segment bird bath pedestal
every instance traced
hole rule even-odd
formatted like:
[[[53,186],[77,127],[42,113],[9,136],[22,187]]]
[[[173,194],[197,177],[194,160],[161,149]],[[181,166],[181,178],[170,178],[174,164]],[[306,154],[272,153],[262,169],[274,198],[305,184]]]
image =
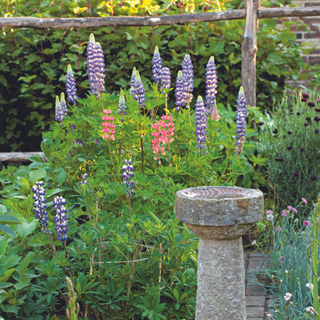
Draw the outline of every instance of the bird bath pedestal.
[[[199,243],[197,289],[196,320],[246,320],[245,285],[245,279],[244,256],[241,237],[251,228],[253,224],[262,220],[263,216],[263,193],[257,190],[234,187],[197,187],[177,191],[175,201],[176,215],[179,220],[184,222],[191,231],[200,237]]]

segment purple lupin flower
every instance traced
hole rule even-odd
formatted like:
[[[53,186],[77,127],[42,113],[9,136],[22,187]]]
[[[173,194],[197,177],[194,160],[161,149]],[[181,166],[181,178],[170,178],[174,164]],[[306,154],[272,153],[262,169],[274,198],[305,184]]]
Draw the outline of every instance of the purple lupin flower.
[[[62,196],[58,197],[55,197],[53,201],[54,207],[54,208],[57,212],[54,218],[55,225],[56,223],[55,231],[58,237],[58,240],[62,242],[67,240],[68,238],[67,231],[68,233],[68,221],[66,213],[67,213],[67,208],[66,210],[65,206],[67,202]]]
[[[213,113],[216,97],[217,89],[216,91],[217,85],[217,70],[215,65],[214,58],[215,57],[211,56],[207,64],[206,69],[206,109],[207,113],[211,115]]]
[[[124,178],[125,178],[125,181],[122,182],[122,185],[126,185],[127,189],[127,194],[130,199],[133,194],[134,194],[132,190],[135,184],[136,183],[132,180],[129,180],[134,177],[134,175],[133,171],[135,170],[133,166],[132,165],[132,161],[131,159],[129,160],[125,160],[125,164],[122,166],[121,171],[124,172],[120,175]]]
[[[193,97],[192,93],[193,91],[193,82],[194,78],[193,71],[193,67],[191,58],[189,54],[186,54],[182,63],[182,73],[185,85],[186,97],[186,101],[189,107],[189,105]]]
[[[82,180],[79,184],[81,185],[86,184],[88,184],[88,180],[85,179],[87,179],[89,175],[86,173],[81,176]]]
[[[62,127],[62,125],[65,117],[64,109],[62,110],[61,104],[58,96],[56,96],[55,113],[55,121],[61,122],[60,123]]]
[[[195,132],[197,143],[197,149],[205,148],[204,144],[206,140],[207,130],[206,132],[207,126],[207,120],[205,106],[203,100],[201,96],[198,96],[198,98],[195,104],[195,123],[196,127]]]
[[[94,67],[94,79],[93,77],[94,84],[92,93],[95,94],[97,98],[99,98],[101,93],[106,91],[105,87],[104,86],[105,82],[104,77],[105,79],[105,67],[104,56],[103,51],[99,42],[96,42],[94,46],[94,57],[93,61]]]
[[[161,89],[164,94],[164,89],[170,89],[171,83],[171,76],[170,69],[167,67],[163,67],[161,73]]]
[[[95,39],[93,34],[91,33],[90,35],[88,44],[87,49],[87,66],[89,83],[91,92],[93,93],[94,87],[94,53]]]
[[[131,95],[133,93],[134,89],[134,85],[136,77],[136,69],[134,66],[132,73],[130,81],[130,89],[129,94]]]
[[[61,112],[63,112],[64,116],[67,116],[68,114],[67,103],[66,105],[65,96],[63,92],[62,91],[60,98],[60,102]]]
[[[158,46],[155,47],[153,58],[152,61],[152,77],[154,81],[154,82],[158,83],[161,79],[162,65],[162,60],[159,53]]]
[[[240,87],[240,89],[237,102],[237,114],[236,119],[237,129],[236,131],[238,135],[236,138],[237,139],[235,148],[237,156],[238,156],[242,153],[245,139],[246,129],[247,106],[247,102],[244,94],[243,87]]]
[[[48,225],[48,213],[45,208],[47,208],[45,195],[46,193],[45,189],[43,188],[44,182],[42,181],[38,181],[40,182],[36,182],[36,185],[32,187],[32,192],[33,190],[34,194],[32,198],[34,200],[33,204],[34,208],[34,212],[36,213],[36,217],[39,219],[39,223],[41,227],[41,231],[45,234],[49,234],[53,233],[49,230]]]
[[[145,90],[141,79],[139,73],[139,71],[136,71],[136,74],[134,86],[134,99],[138,102],[140,106],[144,107],[145,105]]]
[[[125,98],[123,90],[121,89],[120,93],[119,102],[119,107],[117,111],[117,114],[122,114],[123,112],[123,115],[127,115],[126,111],[125,111],[127,108],[125,104]]]
[[[76,95],[77,90],[76,87],[76,83],[72,69],[71,65],[68,65],[68,69],[66,79],[66,91],[68,96],[68,100],[69,102],[73,102],[74,104],[75,105],[78,98]]]
[[[182,71],[179,71],[178,74],[177,78],[175,91],[176,101],[175,103],[177,107],[176,106],[176,110],[180,111],[180,107],[181,107],[185,106],[186,102],[186,91],[184,85],[184,81]]]

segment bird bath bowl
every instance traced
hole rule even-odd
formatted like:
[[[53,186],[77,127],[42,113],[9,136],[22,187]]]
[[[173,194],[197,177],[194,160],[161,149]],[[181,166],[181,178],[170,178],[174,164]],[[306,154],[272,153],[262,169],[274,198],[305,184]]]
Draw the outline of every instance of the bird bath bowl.
[[[191,231],[200,237],[199,244],[197,290],[196,320],[246,320],[245,290],[245,280],[244,257],[241,236],[245,235],[247,231],[251,229],[252,225],[262,220],[263,216],[263,193],[257,190],[234,187],[198,187],[181,190],[176,193],[175,201],[176,215],[179,220],[184,222]]]

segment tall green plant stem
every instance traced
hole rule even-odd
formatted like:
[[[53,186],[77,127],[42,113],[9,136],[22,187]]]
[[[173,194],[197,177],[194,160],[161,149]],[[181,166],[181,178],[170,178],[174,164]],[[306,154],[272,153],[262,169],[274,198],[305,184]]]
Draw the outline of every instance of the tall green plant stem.
[[[141,172],[144,173],[144,158],[143,141],[142,128],[142,124],[139,125],[140,129],[140,138],[141,154]],[[141,107],[139,103],[139,109],[140,115],[142,115],[141,111]]]

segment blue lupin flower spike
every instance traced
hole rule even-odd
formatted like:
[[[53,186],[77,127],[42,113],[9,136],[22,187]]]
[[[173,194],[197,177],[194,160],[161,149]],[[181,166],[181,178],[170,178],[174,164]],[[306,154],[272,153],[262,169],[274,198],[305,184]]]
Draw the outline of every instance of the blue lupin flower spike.
[[[36,217],[39,219],[39,223],[41,227],[41,231],[45,234],[49,234],[53,233],[49,230],[48,225],[48,213],[45,208],[47,208],[45,195],[46,193],[45,189],[43,187],[44,183],[43,181],[39,181],[38,183],[37,181],[35,186],[33,186],[32,190],[34,194],[32,198],[34,200],[33,204],[34,208],[34,212],[36,213]]]
[[[123,90],[121,88],[120,92],[119,103],[119,107],[117,111],[117,114],[122,114],[123,112],[123,115],[127,115],[126,111],[124,111],[128,108],[125,105],[125,98]]]
[[[91,33],[90,35],[88,44],[87,49],[87,66],[89,83],[90,89],[93,94],[94,86],[94,53],[95,39],[93,34]]]
[[[207,126],[207,120],[205,106],[203,100],[201,96],[198,96],[198,98],[195,104],[195,123],[196,127],[195,132],[197,143],[197,149],[201,149],[201,148],[205,149],[205,145],[204,144],[206,140],[207,130],[206,132]]]
[[[134,87],[136,76],[136,69],[134,66],[132,73],[130,81],[130,89],[129,94],[131,95],[134,91]]]
[[[65,117],[66,116],[68,115],[67,103],[66,105],[65,96],[63,92],[62,91],[60,98],[61,113],[62,111]]]
[[[85,179],[87,179],[89,175],[86,173],[84,174],[83,174],[81,178],[82,178],[82,182],[81,180],[79,184],[81,185],[84,184],[84,185],[88,184],[88,180]]]
[[[66,210],[65,206],[67,202],[62,196],[58,197],[60,196],[54,198],[53,202],[54,208],[57,212],[55,218],[54,216],[54,221],[56,225],[55,230],[56,233],[58,237],[58,240],[62,242],[67,240],[68,239],[68,235],[67,233],[69,229],[68,228],[68,221],[66,213],[67,213],[67,208]]]
[[[247,108],[247,102],[244,94],[243,87],[240,87],[240,89],[237,102],[237,109],[236,122],[237,128],[236,132],[238,135],[236,138],[236,146],[235,148],[237,156],[241,154],[242,153],[245,139],[246,129]]]
[[[72,69],[71,65],[68,65],[68,69],[66,79],[66,90],[68,97],[68,101],[74,103],[75,106],[78,97],[76,94],[77,90],[76,87],[76,83]]]
[[[217,90],[216,91],[217,85],[217,70],[215,65],[214,58],[215,57],[211,56],[207,64],[206,69],[206,107],[207,113],[211,115],[213,112],[214,107],[215,103]]]
[[[161,79],[162,65],[162,59],[161,59],[158,47],[157,45],[155,48],[153,57],[152,62],[152,77],[154,81],[154,82],[158,83]]]
[[[55,121],[61,122],[60,123],[62,127],[64,119],[65,118],[65,114],[64,109],[62,109],[60,101],[58,96],[56,96],[55,113]]]
[[[186,91],[184,85],[184,81],[182,73],[182,71],[179,71],[178,74],[177,78],[175,91],[176,101],[175,103],[177,107],[176,106],[176,110],[180,110],[180,106],[181,107],[185,106],[186,102]]]
[[[193,82],[194,78],[193,71],[193,67],[191,58],[189,54],[186,54],[182,63],[182,74],[184,79],[186,94],[186,101],[188,105],[189,105],[193,97],[192,93],[193,91]]]
[[[133,173],[135,169],[133,165],[132,166],[132,161],[131,159],[129,160],[125,160],[124,163],[126,163],[122,166],[121,171],[124,172],[120,175],[126,180],[121,183],[124,185],[126,185],[127,189],[127,193],[128,197],[130,197],[134,194],[132,190],[135,184],[136,183],[132,180],[129,180],[134,177],[134,173]]]
[[[93,78],[94,83],[93,90],[93,94],[95,94],[97,98],[99,98],[101,93],[106,91],[104,84],[105,84],[105,67],[104,56],[103,51],[99,42],[96,42],[94,46],[94,57],[93,61],[94,69],[94,80]]]
[[[141,79],[139,73],[139,71],[136,71],[136,76],[134,86],[134,98],[140,105],[140,106],[144,107],[145,105],[145,90]]]
[[[164,89],[170,89],[171,83],[171,76],[170,69],[167,67],[163,67],[161,73],[161,89],[164,94]]]

